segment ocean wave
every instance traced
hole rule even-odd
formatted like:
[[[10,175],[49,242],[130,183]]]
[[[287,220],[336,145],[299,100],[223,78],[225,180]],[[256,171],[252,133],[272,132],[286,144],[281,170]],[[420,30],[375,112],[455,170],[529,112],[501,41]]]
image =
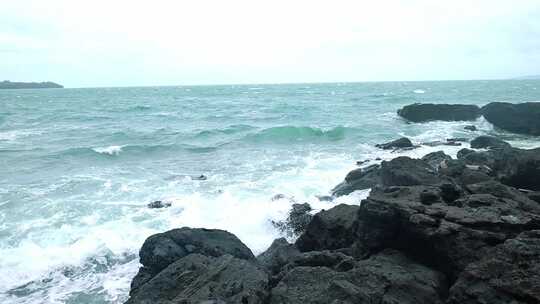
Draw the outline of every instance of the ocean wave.
[[[197,138],[205,138],[217,135],[230,135],[254,129],[255,127],[248,125],[243,125],[239,124],[241,125],[232,125],[226,128],[222,129],[217,129],[205,130],[198,133],[193,137]]]
[[[103,154],[114,155],[118,155],[122,150],[122,146],[118,146],[114,145],[112,146],[97,148],[93,148],[92,150],[98,153]]]
[[[124,156],[147,156],[152,154],[169,153],[174,153],[182,151],[193,153],[208,153],[216,150],[220,147],[208,146],[200,146],[185,144],[168,144],[161,145],[115,145],[100,147],[85,147],[71,148],[53,153],[51,156],[56,158],[71,157],[80,157],[84,158],[101,157],[108,157],[106,158]]]
[[[324,140],[331,141],[338,141],[344,139],[347,133],[357,129],[340,126],[325,130],[319,128],[309,127],[281,126],[279,127],[275,127],[264,129],[254,134],[247,135],[245,139],[249,141],[262,142],[283,142],[306,141]]]
[[[416,89],[412,91],[414,92],[413,93],[419,94],[423,94],[427,91],[420,89]]]

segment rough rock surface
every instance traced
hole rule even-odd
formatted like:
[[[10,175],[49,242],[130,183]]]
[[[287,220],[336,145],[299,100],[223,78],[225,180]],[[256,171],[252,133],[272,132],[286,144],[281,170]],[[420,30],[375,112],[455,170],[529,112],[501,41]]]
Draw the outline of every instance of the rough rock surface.
[[[483,107],[481,111],[485,119],[497,127],[511,132],[532,135],[540,135],[540,102],[530,102],[518,104],[514,104],[502,102],[493,102]]]
[[[462,304],[485,303],[495,304],[512,303],[540,303],[540,230],[523,232],[515,238],[507,240],[503,243],[495,247],[483,258],[468,265],[460,275],[457,281],[450,290],[449,304]]]
[[[344,181],[335,187],[332,191],[332,195],[337,197],[349,194],[357,190],[361,190],[371,188],[376,185],[381,183],[380,165],[373,165],[366,168],[359,168],[352,171],[347,174]]]
[[[313,209],[311,207],[307,202],[302,204],[293,204],[288,216],[285,221],[272,221],[272,224],[282,232],[286,234],[290,237],[300,235],[304,231],[311,220],[312,216],[309,212]]]
[[[507,148],[512,147],[508,143],[495,137],[489,136],[479,136],[474,139],[470,142],[471,146],[471,148],[476,149],[486,148],[490,149],[503,148]]]
[[[450,121],[463,121],[474,120],[480,116],[480,108],[475,105],[447,104],[418,104],[407,105],[398,111],[398,115],[412,122],[423,122],[435,120]]]
[[[436,170],[440,170],[439,169],[441,165],[444,161],[452,160],[451,156],[447,155],[442,151],[436,151],[438,152],[433,152],[426,155],[421,158],[421,160],[425,162],[430,165],[430,166]]]
[[[184,303],[188,304],[205,303],[249,303],[258,304],[266,303],[267,295],[268,276],[260,267],[248,260],[236,258],[228,254],[217,257],[208,256],[199,254],[190,254],[169,265],[150,280],[130,294],[127,304],[161,304]]]
[[[252,262],[255,258],[251,251],[234,235],[226,231],[214,229],[194,229],[185,227],[153,235],[146,239],[139,253],[142,266],[131,284],[132,292],[153,278],[153,277],[172,263],[192,253],[197,253],[213,257],[217,257],[228,254],[240,259],[251,260]]]
[[[376,147],[386,150],[391,149],[398,149],[409,148],[413,147],[413,145],[409,138],[403,137],[396,140],[382,144],[377,144]]]
[[[385,251],[366,260],[359,261],[353,264],[353,268],[348,270],[330,268],[326,265],[297,266],[288,271],[276,287],[272,289],[270,303],[275,304],[287,303],[296,304],[314,303],[318,304],[335,303],[351,304],[358,303],[442,303],[446,285],[445,279],[443,275],[431,269],[413,262],[397,251]]]
[[[300,251],[325,250],[329,250],[350,247],[354,240],[354,232],[356,228],[357,213],[359,206],[341,204],[327,210],[317,213],[307,227],[305,232],[299,237],[295,244]]]

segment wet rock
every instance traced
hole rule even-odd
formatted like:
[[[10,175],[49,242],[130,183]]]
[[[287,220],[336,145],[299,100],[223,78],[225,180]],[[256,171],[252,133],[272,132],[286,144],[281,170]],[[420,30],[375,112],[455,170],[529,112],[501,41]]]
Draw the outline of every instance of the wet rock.
[[[474,120],[480,116],[480,108],[475,105],[445,104],[423,104],[415,103],[417,104],[408,105],[399,110],[398,111],[398,115],[412,122],[423,122],[435,120],[450,121],[461,121]]]
[[[403,137],[402,138],[389,142],[382,144],[377,144],[376,147],[386,150],[391,149],[398,149],[409,148],[413,147],[413,145],[409,138]]]
[[[485,303],[495,304],[512,303],[540,303],[540,257],[540,230],[523,232],[515,238],[507,240],[503,243],[491,249],[487,255],[478,261],[474,261],[466,267],[450,290],[448,304],[462,304]]]
[[[207,180],[207,176],[203,175],[198,175],[200,176],[191,176],[192,181],[193,180],[197,180],[202,181]]]
[[[295,244],[301,252],[316,250],[330,250],[350,247],[354,240],[354,233],[356,226],[358,206],[341,204],[328,210],[317,213],[308,225],[305,231],[298,239]]]
[[[477,137],[471,141],[471,148],[478,149],[484,148],[495,149],[507,148],[511,147],[510,144],[506,143],[506,142],[494,137],[490,136],[481,136]]]
[[[257,257],[257,259],[261,265],[267,269],[271,274],[277,274],[281,269],[285,265],[291,262],[295,258],[301,254],[295,245],[288,243],[285,238],[281,238],[274,240],[270,247],[264,252]]]
[[[364,168],[360,168],[353,170],[347,174],[344,181],[335,187],[332,191],[332,195],[336,197],[347,195],[357,190],[361,190],[371,188],[376,185],[381,183],[380,169],[380,165],[374,165]]]
[[[477,127],[474,125],[467,125],[469,126],[465,126],[464,129],[464,130],[473,131],[477,131]]]
[[[472,194],[462,193],[460,197],[453,200],[436,199],[437,193],[442,193],[442,187],[422,186],[379,188],[373,189],[368,199],[362,201],[358,214],[357,240],[354,246],[354,254],[359,257],[368,256],[385,248],[397,248],[424,264],[445,273],[451,281],[455,280],[463,269],[472,262],[477,261],[489,254],[493,247],[515,237],[522,231],[540,228],[540,211],[532,202],[517,196],[516,191],[498,182],[496,185],[469,186],[469,190],[478,192]],[[513,194],[498,196],[485,192],[496,189],[495,194],[502,193]],[[427,198],[425,193],[431,193]]]
[[[143,266],[139,270],[139,272],[133,280],[131,287],[133,292],[169,265],[189,254],[197,253],[212,257],[218,257],[228,253],[236,258],[254,261],[255,258],[250,250],[234,235],[226,231],[214,229],[195,229],[185,227],[178,229],[174,229],[163,233],[155,234],[146,239],[139,253],[140,261]]]
[[[285,221],[277,221],[279,222],[272,221],[272,224],[277,228],[283,233],[285,233],[290,237],[299,235],[304,231],[311,220],[313,216],[309,213],[312,209],[308,203],[304,203],[302,204],[293,204],[288,216]]]
[[[163,304],[184,303],[188,304],[205,303],[266,303],[268,288],[268,275],[253,262],[227,254],[216,257],[199,254],[190,254],[169,265],[148,281],[137,289],[132,291],[126,304],[137,304],[158,303]]]
[[[155,201],[148,204],[147,207],[151,209],[160,208],[164,208],[169,207],[171,206],[171,202],[165,202],[158,200],[159,201]]]
[[[442,151],[436,151],[438,152],[433,152],[426,155],[421,158],[421,160],[422,160],[428,164],[433,168],[436,170],[438,170],[442,162],[447,160],[451,160],[452,158],[448,155],[447,155]]]
[[[284,199],[286,199],[286,196],[283,194],[278,194],[274,195],[271,199],[271,201],[276,201]]]
[[[316,196],[317,199],[322,202],[330,202],[334,200],[334,197],[333,196],[323,195],[321,196]]]
[[[437,174],[435,170],[427,163],[422,160],[409,158],[410,157],[397,157],[390,161],[382,161],[380,173],[382,186],[398,186],[421,185],[423,184],[430,185],[438,184],[442,182],[441,178]]]
[[[443,303],[444,293],[447,284],[443,275],[424,266],[415,263],[398,252],[389,250],[373,256],[369,259],[356,262],[351,269],[345,271],[334,269],[325,265],[296,266],[289,270],[271,292],[270,303],[399,303]]]
[[[484,106],[481,110],[485,119],[497,127],[511,132],[532,135],[540,135],[540,102],[531,102],[516,104],[501,102],[494,102]]]
[[[462,159],[464,157],[468,154],[473,153],[471,152],[475,152],[475,151],[470,149],[464,148],[460,150],[457,153],[457,157],[458,159]]]

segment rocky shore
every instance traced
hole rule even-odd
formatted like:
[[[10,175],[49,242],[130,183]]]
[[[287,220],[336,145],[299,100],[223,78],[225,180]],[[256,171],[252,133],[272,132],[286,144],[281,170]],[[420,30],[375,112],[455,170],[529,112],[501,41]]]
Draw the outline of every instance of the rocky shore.
[[[497,138],[482,135],[471,142],[472,149],[462,149],[455,160],[441,151],[426,155],[420,159],[401,157],[372,166],[351,171],[333,191],[334,198],[358,190],[372,188],[370,195],[356,205],[339,205],[309,217],[306,225],[305,212],[292,213],[288,220],[294,224],[294,214],[302,215],[301,229],[294,231],[300,235],[292,245],[284,239],[276,239],[268,250],[256,257],[237,237],[226,231],[185,227],[150,236],[144,243],[140,251],[141,268],[132,282],[128,303],[240,303],[244,304],[319,303],[540,303],[540,148],[527,150],[516,148]],[[410,142],[403,139],[380,148],[411,148]],[[493,120],[493,108],[476,111]],[[531,126],[523,132],[535,133],[535,127]],[[460,109],[449,118],[456,119]]]

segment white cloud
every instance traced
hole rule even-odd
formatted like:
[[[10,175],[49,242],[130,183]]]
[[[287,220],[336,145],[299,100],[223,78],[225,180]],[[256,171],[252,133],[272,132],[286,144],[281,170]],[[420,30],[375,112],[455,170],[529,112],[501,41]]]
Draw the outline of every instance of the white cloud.
[[[334,81],[416,79],[483,78],[501,77],[540,72],[540,52],[538,39],[540,32],[540,1],[419,1],[304,1],[256,1],[240,0],[218,1],[119,1],[19,0],[0,2],[0,17],[4,25],[0,29],[0,67],[5,73],[4,78],[40,80],[46,77],[73,86],[201,83]]]

